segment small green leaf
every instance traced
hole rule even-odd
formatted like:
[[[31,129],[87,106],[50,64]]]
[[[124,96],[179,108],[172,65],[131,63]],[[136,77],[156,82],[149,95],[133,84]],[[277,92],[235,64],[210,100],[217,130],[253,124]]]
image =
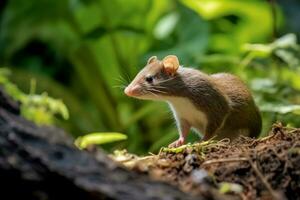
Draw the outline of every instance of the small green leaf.
[[[291,33],[287,34],[279,38],[274,42],[273,41],[273,46],[277,47],[278,48],[286,48],[293,47],[297,46],[297,38],[295,34]]]
[[[178,13],[173,12],[165,16],[159,21],[154,29],[154,36],[159,39],[163,39],[169,36],[175,28],[176,25],[179,19],[179,17]]]
[[[67,108],[63,101],[59,99],[55,99],[51,97],[50,98],[46,92],[43,93],[39,95],[35,94],[31,95],[27,95],[26,98],[24,98],[20,100],[22,104],[21,107],[22,113],[26,118],[38,123],[39,124],[45,124],[43,125],[51,124],[53,123],[54,115],[58,114],[63,117],[66,121],[69,117],[69,113]],[[39,119],[42,115],[43,116],[43,120]]]
[[[264,58],[270,56],[273,50],[272,46],[271,45],[259,44],[246,44],[243,46],[244,50],[244,51],[249,52],[254,52],[256,57],[259,57]]]
[[[74,143],[78,148],[83,149],[90,145],[95,144],[102,144],[109,143],[117,141],[119,141],[127,139],[127,135],[121,133],[113,132],[99,132],[97,133],[93,133],[80,137],[77,138]]]
[[[221,182],[219,188],[219,192],[223,194],[231,192],[237,193],[241,193],[243,191],[243,187],[241,185],[234,183],[225,182]]]

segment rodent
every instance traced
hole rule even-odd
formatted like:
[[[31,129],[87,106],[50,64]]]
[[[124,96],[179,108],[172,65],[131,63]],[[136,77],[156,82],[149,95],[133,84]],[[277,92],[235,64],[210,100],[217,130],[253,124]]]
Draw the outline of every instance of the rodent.
[[[145,67],[139,72],[131,83],[126,87],[124,91],[127,96],[142,99],[159,100],[168,102],[175,118],[179,133],[179,139],[169,145],[171,147],[177,147],[183,145],[191,128],[203,134],[203,140],[208,140],[214,136],[218,139],[227,138],[234,139],[240,135],[252,137],[257,137],[260,133],[262,125],[262,119],[258,108],[255,103],[250,91],[244,82],[237,76],[227,73],[220,73],[209,75],[196,69],[180,66],[178,59],[175,55],[168,55],[161,61],[155,56],[150,57]]]

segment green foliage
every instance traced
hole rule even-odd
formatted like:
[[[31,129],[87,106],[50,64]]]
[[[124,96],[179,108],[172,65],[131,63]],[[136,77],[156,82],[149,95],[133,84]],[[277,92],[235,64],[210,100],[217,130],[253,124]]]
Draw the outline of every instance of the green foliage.
[[[248,53],[247,58],[248,59],[244,59],[244,61],[243,65],[247,64],[251,61],[256,58],[262,58],[266,59],[274,57],[280,59],[282,63],[283,64],[292,69],[296,69],[296,71],[300,64],[300,47],[297,43],[297,39],[295,34],[288,34],[284,36],[269,44],[248,44],[244,45],[244,50]],[[244,62],[247,61],[247,63]]]
[[[300,68],[299,70],[300,62],[300,46],[297,42],[296,36],[293,34],[287,34],[268,44],[247,44],[244,46],[246,54],[244,58],[241,62],[241,68],[250,68],[252,72],[260,76],[252,78],[251,85],[252,89],[256,92],[256,96],[260,106],[260,110],[264,112],[268,116],[264,123],[269,126],[272,121],[277,118],[293,125],[297,125],[300,121],[295,118],[293,119],[292,115],[299,115],[300,101]]]
[[[53,124],[54,122],[54,118],[55,114],[59,114],[62,118],[66,120],[69,118],[69,114],[67,108],[64,103],[60,100],[54,99],[48,96],[47,93],[42,93],[41,95],[37,95],[33,94],[27,95],[26,98],[22,99],[21,102],[22,103],[21,108],[21,113],[24,117],[37,123],[38,124]]]
[[[0,68],[0,85],[4,85],[3,86],[7,93],[11,96],[16,100],[22,101],[25,97],[24,93],[21,92],[16,85],[10,82],[7,77],[10,75],[10,71],[8,69],[4,68]]]
[[[276,104],[268,103],[270,104],[265,104],[261,106],[260,107],[261,110],[267,112],[283,114],[287,114],[291,113],[295,114],[300,115],[300,105],[284,105]]]
[[[212,22],[213,27],[215,30],[211,35],[211,48],[215,51],[233,53],[238,53],[246,42],[253,41],[264,41],[272,32],[272,15],[270,11],[270,5],[265,1],[258,1],[222,0],[181,0],[181,2],[197,12],[205,19]],[[278,17],[282,22],[282,17],[279,9],[277,12]],[[259,21],[259,28],[256,27]]]
[[[55,116],[56,114],[60,115],[63,119],[67,120],[69,118],[69,114],[67,108],[64,103],[60,100],[55,99],[48,96],[47,93],[43,93],[40,95],[34,94],[34,90],[33,88],[30,94],[26,94],[19,90],[17,86],[8,80],[7,76],[8,76],[10,71],[4,68],[0,68],[0,85],[4,87],[5,91],[17,101],[21,102],[21,114],[26,118],[33,121],[38,124],[43,125],[49,125],[54,123]]]
[[[110,133],[93,133],[85,135],[86,136],[79,137],[75,140],[75,144],[78,148],[83,149],[87,148],[89,145],[93,145],[98,144],[96,145],[110,143],[112,142],[119,141],[127,139],[127,136],[123,134],[119,133],[112,133],[108,132]]]
[[[112,146],[125,147],[136,153],[159,150],[161,146],[168,144],[177,137],[177,131],[167,107],[162,103],[141,101],[125,97],[122,91],[124,87],[144,65],[149,56],[156,55],[161,58],[168,54],[177,54],[184,65],[198,67],[206,72],[215,72],[226,71],[238,74],[251,86],[255,93],[256,99],[263,111],[266,126],[277,119],[296,125],[300,125],[300,121],[292,117],[300,101],[298,94],[300,86],[299,73],[298,46],[293,35],[289,35],[265,46],[273,34],[273,19],[268,1],[256,0],[241,1],[237,0],[145,0],[141,1],[131,0],[66,0],[62,1],[46,0],[36,0],[30,1],[10,0],[0,14],[0,65],[11,66],[12,78],[23,91],[29,91],[28,83],[31,78],[37,80],[36,92],[41,93],[46,90],[50,96],[62,98],[70,112],[70,120],[61,122],[64,127],[77,136],[81,133],[97,130],[105,132],[122,132],[128,136],[128,141]],[[30,112],[55,114],[51,110],[67,116],[61,103],[57,102],[54,107],[46,94],[36,97],[32,94],[24,103],[31,111],[21,111],[26,116],[34,116]],[[278,5],[277,10],[277,27],[282,27],[284,17]],[[24,94],[11,85],[9,90],[17,99],[22,99]],[[37,120],[53,122],[53,119],[37,115]],[[36,106],[37,100],[42,106]],[[272,110],[272,106],[278,108]]]

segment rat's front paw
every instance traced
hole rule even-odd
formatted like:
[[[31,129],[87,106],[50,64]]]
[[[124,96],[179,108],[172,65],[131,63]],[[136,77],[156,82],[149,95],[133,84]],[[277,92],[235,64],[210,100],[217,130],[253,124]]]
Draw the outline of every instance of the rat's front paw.
[[[175,148],[180,146],[184,144],[185,142],[185,138],[181,137],[179,139],[168,145],[170,146],[167,147],[171,148]]]

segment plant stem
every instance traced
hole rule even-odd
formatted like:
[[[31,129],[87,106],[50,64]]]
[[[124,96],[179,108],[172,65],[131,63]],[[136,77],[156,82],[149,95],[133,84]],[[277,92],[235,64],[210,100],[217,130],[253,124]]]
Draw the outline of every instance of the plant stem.
[[[272,29],[273,36],[272,40],[274,41],[277,37],[278,36],[277,31],[277,22],[276,7],[276,0],[267,0],[270,5],[272,18],[273,19],[272,26],[273,31]]]

